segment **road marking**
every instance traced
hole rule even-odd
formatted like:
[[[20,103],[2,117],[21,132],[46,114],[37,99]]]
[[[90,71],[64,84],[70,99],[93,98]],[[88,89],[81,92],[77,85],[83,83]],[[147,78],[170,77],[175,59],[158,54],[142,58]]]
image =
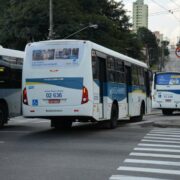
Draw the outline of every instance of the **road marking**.
[[[168,138],[162,137],[150,136],[146,136],[143,138],[148,139],[155,139],[168,140],[177,140],[175,141],[179,140],[180,143],[180,138]]]
[[[159,129],[159,130],[154,129],[154,130],[149,131],[151,132],[155,132],[158,133],[158,132],[162,133],[160,132],[165,133],[180,133],[180,130],[172,130],[174,129],[170,130],[163,130]]]
[[[158,137],[156,136],[165,137],[169,137],[180,138],[180,135],[176,135],[162,134],[158,134],[150,133],[145,136],[154,136]]]
[[[153,148],[134,148],[135,151],[149,151],[162,152],[173,152],[180,153],[180,150],[171,149],[167,149]]]
[[[162,154],[148,153],[137,153],[134,152],[130,153],[130,156],[139,156],[143,157],[141,156],[148,157],[155,157],[170,158],[180,158],[180,155],[176,155],[166,154]]]
[[[162,180],[155,177],[153,179],[152,174],[162,174],[167,175],[165,174],[174,175],[180,175],[180,139],[180,133],[179,129],[169,129],[163,130],[155,129],[147,133],[141,141],[137,145],[134,149],[134,151],[129,154],[129,158],[125,159],[123,163],[124,166],[120,166],[116,169],[122,172],[118,175],[112,175],[109,180]],[[147,177],[142,177],[143,175],[146,176],[142,173],[147,173]],[[133,174],[131,175],[124,175],[128,173],[126,172]],[[156,166],[160,166],[157,169]],[[171,167],[170,169],[168,168]]]
[[[180,148],[180,145],[172,145],[158,144],[151,144],[139,143],[138,146],[142,146],[153,147],[163,147],[176,148]]]
[[[135,159],[127,159],[123,162],[128,163],[132,163],[147,164],[162,165],[167,165],[176,166],[180,166],[180,162],[165,161],[150,160]]]
[[[180,142],[175,141],[171,141],[159,140],[155,140],[145,139],[140,140],[143,142],[149,142],[162,143],[167,143],[176,144],[180,144]]]
[[[149,133],[160,134],[167,134],[176,135],[180,135],[180,132],[174,132],[160,131],[152,131]]]
[[[168,180],[166,179],[152,178],[144,177],[132,176],[118,175],[112,175],[109,180]]]
[[[33,131],[8,131],[2,130],[4,131],[0,131],[0,133],[29,133]]]
[[[127,171],[142,172],[154,173],[163,174],[167,174],[176,175],[180,175],[180,171],[178,170],[161,169],[149,168],[132,167],[128,166],[130,167],[123,166],[120,166],[117,170],[123,171]]]

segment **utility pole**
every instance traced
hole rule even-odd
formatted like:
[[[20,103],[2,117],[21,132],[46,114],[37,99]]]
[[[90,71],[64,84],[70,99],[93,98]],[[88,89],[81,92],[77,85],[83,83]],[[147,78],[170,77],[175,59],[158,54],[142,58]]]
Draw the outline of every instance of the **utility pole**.
[[[53,39],[53,33],[54,35],[53,28],[53,0],[49,0],[49,32],[48,39]]]
[[[162,44],[161,49],[161,56],[160,69],[160,73],[163,69],[164,65],[164,44]]]

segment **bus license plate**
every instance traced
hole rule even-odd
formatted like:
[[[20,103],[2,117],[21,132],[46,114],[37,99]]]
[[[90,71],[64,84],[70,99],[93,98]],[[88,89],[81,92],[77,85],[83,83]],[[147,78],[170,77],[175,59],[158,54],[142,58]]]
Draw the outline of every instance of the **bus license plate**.
[[[48,102],[50,104],[59,104],[60,103],[60,99],[49,99]]]
[[[167,99],[164,101],[168,102],[171,102],[171,99]]]

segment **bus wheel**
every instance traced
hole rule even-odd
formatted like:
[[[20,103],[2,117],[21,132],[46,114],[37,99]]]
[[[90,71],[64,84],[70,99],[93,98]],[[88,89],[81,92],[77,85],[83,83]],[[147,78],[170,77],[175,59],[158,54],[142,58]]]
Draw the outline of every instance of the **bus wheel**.
[[[162,109],[163,116],[164,115],[172,115],[173,111],[169,109]]]
[[[138,116],[138,120],[141,121],[143,120],[143,116],[145,112],[144,113],[145,109],[144,104],[142,104],[141,107],[140,111],[140,115]]]
[[[118,109],[116,104],[113,104],[112,107],[111,112],[111,116],[110,120],[108,124],[109,124],[108,128],[111,129],[113,129],[117,127],[118,113]]]
[[[141,105],[140,111],[140,115],[138,116],[130,117],[130,120],[133,121],[142,121],[143,120],[143,116],[145,112],[145,107],[143,103]]]
[[[54,127],[56,129],[70,129],[72,126],[72,120],[66,120],[52,119],[51,122],[51,127]]]
[[[7,117],[6,119],[6,114],[8,113],[6,113],[4,108],[2,104],[0,104],[0,127],[1,129],[4,125],[4,122],[5,124]]]

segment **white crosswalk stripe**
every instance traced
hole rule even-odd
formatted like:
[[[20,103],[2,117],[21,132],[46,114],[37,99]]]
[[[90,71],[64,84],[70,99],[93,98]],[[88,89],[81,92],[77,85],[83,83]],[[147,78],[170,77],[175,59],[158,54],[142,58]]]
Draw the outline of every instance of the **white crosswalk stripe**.
[[[168,134],[169,135],[165,134],[160,134],[156,133],[158,134],[152,133],[151,134],[147,134],[147,136],[151,136],[162,137],[169,137],[180,138],[180,135],[176,135]]]
[[[141,141],[133,150],[130,154],[128,158],[124,160],[123,164],[117,168],[118,171],[116,175],[113,175],[108,179],[111,180],[157,180],[174,179],[174,175],[178,179],[180,179],[180,129],[161,129],[155,128],[145,135]]]
[[[180,143],[180,138],[172,138],[162,137],[150,136],[146,136],[143,138],[148,139],[152,139],[165,140],[172,140],[179,141]]]
[[[176,155],[166,154],[162,154],[148,153],[136,153],[132,152],[131,154],[130,152],[130,156],[139,156],[144,157],[142,156],[147,157],[154,157],[169,158],[173,158],[180,159],[180,155]]]
[[[160,144],[151,144],[139,143],[138,146],[152,147],[163,147],[176,148],[180,148],[180,145],[174,145],[170,144],[172,145]]]
[[[180,144],[180,141],[175,141],[161,140],[157,140],[145,139],[140,140],[143,142],[149,142],[158,143],[162,143],[175,144]]]
[[[125,175],[127,176],[123,175],[112,175],[109,180],[168,180],[166,179],[153,178],[143,177],[139,177],[131,176]]]
[[[150,164],[165,165],[180,166],[180,162],[166,161],[161,161],[153,160],[149,160],[135,159],[127,159],[123,162],[128,163],[133,163],[146,164]]]
[[[175,149],[169,149],[155,148],[134,148],[135,151],[146,151],[159,152],[175,152],[180,153],[180,150],[175,150],[177,149],[173,150]]]
[[[178,170],[161,169],[149,168],[132,167],[128,166],[121,166],[117,169],[120,170],[129,171],[140,172],[155,173],[165,174],[180,175],[180,171]]]

